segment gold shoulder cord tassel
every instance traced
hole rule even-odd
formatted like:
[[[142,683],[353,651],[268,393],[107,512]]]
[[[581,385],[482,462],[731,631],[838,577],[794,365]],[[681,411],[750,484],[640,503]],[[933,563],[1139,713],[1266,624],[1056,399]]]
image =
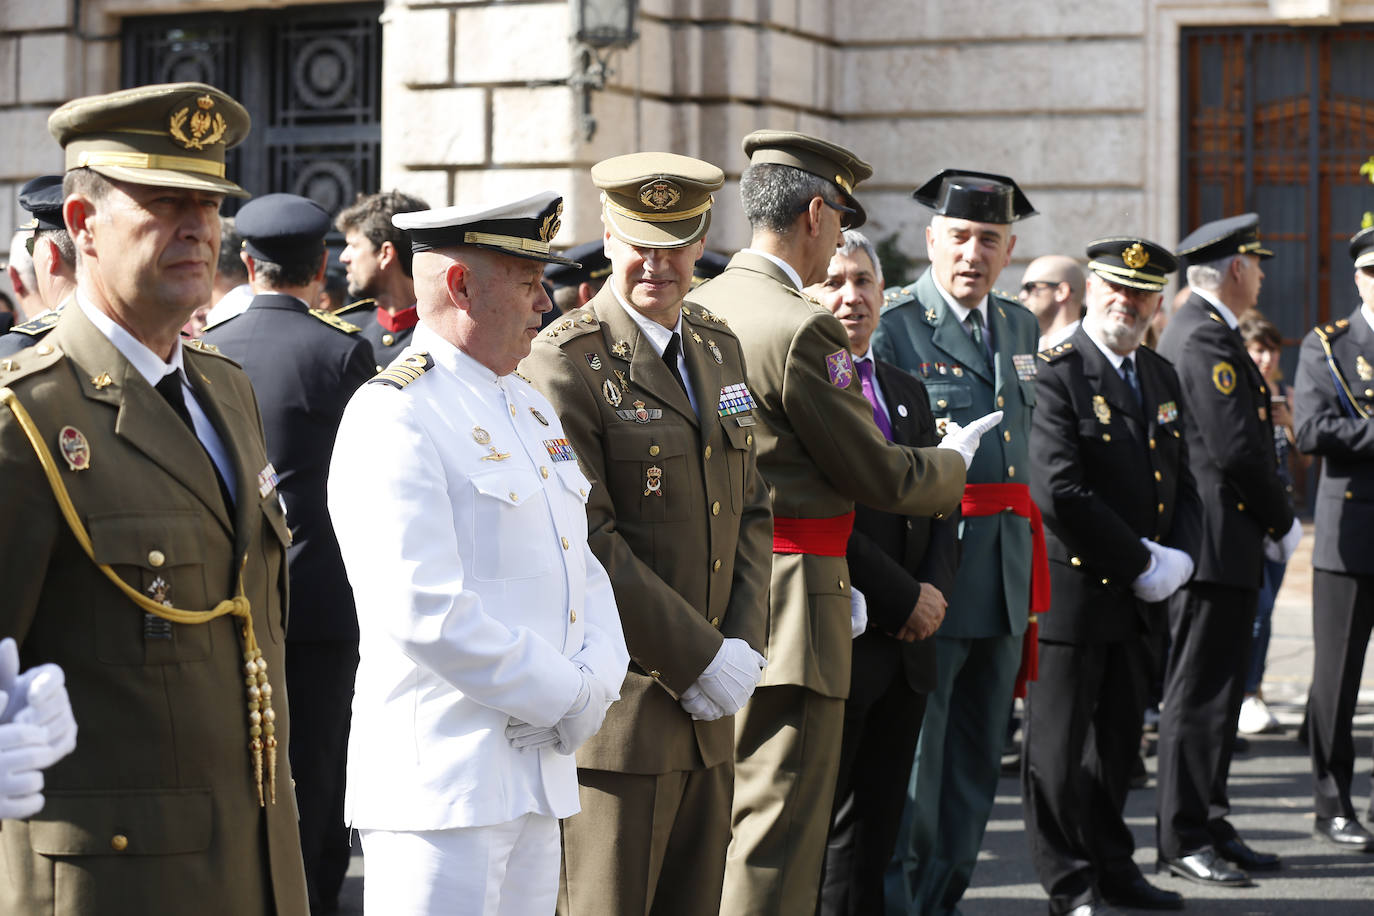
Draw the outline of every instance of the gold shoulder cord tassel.
[[[241,575],[238,586],[239,594],[221,602],[210,611],[189,611],[172,608],[155,601],[129,586],[107,565],[96,562],[96,566],[110,581],[143,611],[174,623],[187,624],[203,624],[228,614],[242,620],[241,634],[244,646],[244,671],[248,697],[250,749],[259,804],[264,807],[269,799],[275,805],[277,745],[275,734],[275,714],[271,705],[272,689],[267,677],[267,664],[255,639],[250,603],[244,594]],[[44,443],[34,421],[12,391],[8,387],[0,389],[0,399],[12,412],[31,444],[71,532],[87,556],[95,562],[90,538],[76,511],[52,454]],[[264,748],[266,752],[266,771],[267,793],[264,797]]]

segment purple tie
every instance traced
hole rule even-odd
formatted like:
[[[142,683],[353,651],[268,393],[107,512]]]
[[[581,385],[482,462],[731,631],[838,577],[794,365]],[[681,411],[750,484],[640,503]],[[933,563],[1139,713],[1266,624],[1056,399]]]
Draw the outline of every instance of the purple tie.
[[[865,358],[856,361],[857,367],[861,380],[863,393],[873,407],[874,419],[878,427],[889,441],[892,440],[892,428],[887,414],[877,398],[873,382],[874,365],[871,359]]]

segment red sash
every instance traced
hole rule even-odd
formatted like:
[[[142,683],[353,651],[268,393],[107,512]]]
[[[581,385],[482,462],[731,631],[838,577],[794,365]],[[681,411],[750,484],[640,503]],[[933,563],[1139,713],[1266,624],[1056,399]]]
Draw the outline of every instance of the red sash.
[[[1001,484],[966,484],[961,506],[964,517],[977,517],[994,515],[1004,511],[1010,511],[1029,520],[1033,542],[1028,626],[1023,641],[1021,666],[1017,676],[1014,696],[1025,697],[1027,682],[1038,679],[1038,614],[1048,611],[1050,606],[1050,579],[1041,512],[1031,498],[1028,487],[1024,484],[1005,483]]]
[[[787,554],[807,554],[836,557],[846,556],[848,541],[853,527],[854,511],[842,515],[824,518],[796,518],[774,517],[773,552]]]

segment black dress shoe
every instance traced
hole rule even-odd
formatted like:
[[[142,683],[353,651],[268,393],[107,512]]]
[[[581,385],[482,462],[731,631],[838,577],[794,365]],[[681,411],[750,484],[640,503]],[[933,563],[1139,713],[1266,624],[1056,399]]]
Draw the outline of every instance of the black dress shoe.
[[[1243,871],[1230,867],[1212,848],[1206,848],[1196,853],[1175,858],[1161,856],[1157,863],[1157,872],[1171,874],[1203,885],[1233,887],[1248,887],[1253,885],[1248,875]]]
[[[1217,855],[1247,871],[1275,871],[1281,868],[1280,858],[1275,854],[1258,852],[1250,848],[1237,836],[1216,845]]]
[[[1330,818],[1317,817],[1314,826],[1314,836],[1342,849],[1361,852],[1374,852],[1374,836],[1360,824],[1358,820],[1352,817],[1337,816]]]
[[[1116,916],[1116,911],[1099,902],[1089,902],[1058,914],[1051,906],[1050,912],[1051,916]]]
[[[1122,884],[1102,883],[1100,889],[1103,898],[1113,906],[1138,909],[1161,910],[1180,910],[1184,908],[1184,900],[1180,894],[1153,886],[1141,875],[1137,874],[1129,882]]]

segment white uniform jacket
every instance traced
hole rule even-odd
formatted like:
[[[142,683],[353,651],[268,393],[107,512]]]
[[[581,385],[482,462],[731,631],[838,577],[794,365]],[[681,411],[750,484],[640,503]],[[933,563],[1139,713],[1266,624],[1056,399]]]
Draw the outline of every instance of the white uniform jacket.
[[[614,699],[627,672],[628,656],[609,578],[586,544],[588,483],[549,402],[516,375],[497,376],[421,323],[400,360],[433,365],[408,384],[366,383],[349,402],[339,430],[330,472],[329,506],[357,604],[360,645],[348,758],[345,817],[353,827],[389,830],[429,830],[498,824],[531,813],[561,818],[579,811],[575,759],[548,749],[527,752],[513,748],[503,733],[510,718],[552,727],[572,707],[581,686],[579,666]]]

